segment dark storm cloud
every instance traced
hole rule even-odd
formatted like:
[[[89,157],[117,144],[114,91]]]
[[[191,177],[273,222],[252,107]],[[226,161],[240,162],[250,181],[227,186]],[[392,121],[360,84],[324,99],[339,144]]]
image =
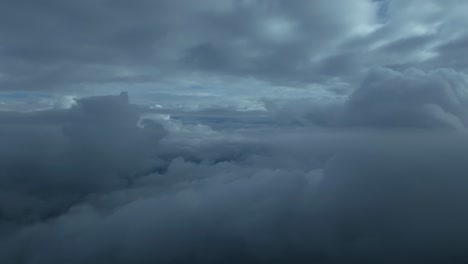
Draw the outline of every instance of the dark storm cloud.
[[[149,58],[154,60],[156,53],[152,52],[155,39],[162,39],[165,33],[170,27],[164,29],[163,23],[159,19],[170,21],[163,13],[158,14],[154,4],[148,1],[140,1],[132,5],[128,5],[123,1],[56,1],[50,0],[40,3],[33,1],[10,1],[6,0],[1,2],[1,23],[0,46],[2,61],[1,69],[5,77],[2,83],[2,88],[11,90],[24,89],[49,89],[59,85],[65,86],[82,82],[97,82],[101,80],[112,79],[115,70],[110,64],[131,64],[137,61],[141,65],[147,63]]]
[[[141,100],[151,107],[131,104],[127,94],[79,98],[75,103],[58,101],[53,109],[22,112],[16,111],[0,112],[0,264],[105,263],[466,263],[468,238],[467,177],[468,76],[464,71],[465,13],[466,4],[460,1],[400,0],[385,1],[187,0],[131,1],[127,0],[65,1],[0,0],[0,90],[26,90],[73,89],[92,84],[119,86],[155,81],[160,77],[172,77],[191,86],[190,78],[215,78],[215,88],[198,85],[195,91],[184,91],[177,94],[154,93]],[[311,98],[290,89],[273,86],[259,92],[247,82],[229,86],[238,80],[229,75],[282,84],[315,82],[344,83],[345,91],[320,94],[320,90]],[[226,106],[220,98],[238,96],[239,91],[260,100],[265,108]],[[240,88],[233,92],[211,93],[226,86]],[[52,97],[47,92],[38,97]]]
[[[311,69],[309,58],[315,55],[332,42],[339,41],[339,36],[356,25],[370,23],[372,19],[371,4],[361,1],[352,5],[340,3],[297,1],[236,1],[232,0],[174,1],[61,1],[48,0],[40,3],[26,0],[18,1],[3,0],[0,4],[0,25],[1,86],[2,90],[48,89],[104,82],[120,82],[122,77],[132,77],[134,83],[157,79],[160,73],[173,74],[184,70],[233,75],[248,74],[268,79],[273,78],[292,80],[297,77],[305,79]],[[358,12],[363,6],[365,14],[348,13],[338,16],[331,15],[349,8]]]
[[[468,213],[462,204],[466,197],[464,189],[468,184],[464,176],[466,165],[463,158],[468,150],[467,139],[463,133],[420,131],[359,132],[321,133],[306,130],[302,132],[284,132],[267,138],[262,132],[245,141],[230,142],[226,139],[211,142],[195,151],[197,158],[179,151],[180,157],[171,160],[166,169],[136,178],[132,185],[108,191],[102,189],[69,209],[48,220],[25,226],[4,238],[0,258],[3,263],[153,263],[291,263],[336,263],[351,262],[408,263],[421,262],[442,263],[449,260],[459,263],[466,261],[464,248],[467,230],[464,224]],[[9,203],[14,209],[18,205]],[[326,160],[325,168],[321,160]]]
[[[79,202],[87,195],[97,191],[108,190],[131,183],[133,176],[139,173],[137,168],[142,168],[142,163],[150,162],[150,154],[158,140],[164,133],[161,127],[150,122],[142,123],[143,127],[136,127],[139,117],[138,108],[129,104],[125,93],[119,96],[97,97],[79,100],[73,108],[65,110],[55,110],[27,113],[9,112],[0,114],[0,140],[1,150],[0,166],[1,196],[1,232],[8,232],[8,226],[34,222],[59,215],[75,203]]]
[[[360,79],[362,72],[369,68],[397,64],[403,64],[412,66],[429,64],[433,67],[452,67],[464,71],[463,60],[453,54],[463,51],[460,40],[466,38],[463,29],[466,22],[458,10],[462,10],[464,4],[454,1],[442,4],[437,1],[404,1],[396,0],[385,2],[361,0],[351,2],[335,1],[261,1],[257,0],[147,1],[104,1],[60,1],[50,0],[39,2],[27,0],[16,1],[4,0],[0,2],[0,85],[2,90],[69,89],[73,90],[88,85],[117,83],[126,84],[150,83],[169,76],[181,76],[185,73],[192,72],[221,76],[247,76],[272,82],[295,84],[311,82],[324,82],[330,77],[352,82]],[[416,17],[411,11],[422,5]],[[387,12],[382,14],[382,4]]]
[[[246,123],[245,127],[183,122],[165,117],[166,113],[129,104],[127,94],[81,98],[72,108],[22,113],[2,112],[1,148],[0,261],[4,263],[195,263],[340,263],[346,262],[405,263],[423,262],[442,263],[450,260],[460,264],[467,259],[464,249],[468,231],[464,226],[468,213],[463,205],[467,183],[464,176],[468,143],[464,130],[441,130],[433,128],[445,127],[462,129],[465,107],[466,75],[452,70],[421,71],[415,69],[399,72],[388,69],[375,69],[346,101],[317,105],[311,113],[301,114],[311,109],[306,100],[290,102],[279,109],[273,101],[266,109],[279,116],[264,124]],[[194,110],[193,115],[238,116],[240,122],[246,117],[230,109]],[[280,112],[293,107],[297,122],[310,122],[314,128],[299,128]],[[427,103],[440,110],[420,113]],[[362,129],[348,130],[350,124],[358,124]],[[387,115],[402,110],[401,115]]]

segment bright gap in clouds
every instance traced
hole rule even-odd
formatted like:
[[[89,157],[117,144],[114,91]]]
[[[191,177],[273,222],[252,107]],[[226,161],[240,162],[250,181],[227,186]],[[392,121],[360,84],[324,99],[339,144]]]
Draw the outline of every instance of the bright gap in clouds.
[[[462,1],[413,0],[297,1],[276,0],[120,1],[70,0],[62,1],[2,0],[0,4],[0,264],[105,263],[161,263],[165,264],[230,263],[468,263],[467,192],[468,119],[467,20],[463,12],[468,4]]]

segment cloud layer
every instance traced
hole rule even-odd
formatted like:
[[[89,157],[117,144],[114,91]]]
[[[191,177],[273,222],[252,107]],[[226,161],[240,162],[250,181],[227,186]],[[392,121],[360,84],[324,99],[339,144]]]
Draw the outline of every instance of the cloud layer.
[[[465,55],[467,40],[466,2],[455,0],[318,0],[314,1],[298,0],[67,0],[0,0],[0,264],[110,263],[300,263],[468,263],[467,195],[468,115],[468,76]]]
[[[465,75],[451,70],[430,71],[377,69],[371,72],[361,86],[346,100],[329,104],[336,113],[333,125],[315,120],[330,120],[329,111],[316,111],[324,105],[309,106],[296,104],[296,108],[315,115],[303,115],[308,122],[284,122],[285,116],[277,114],[278,108],[271,106],[263,123],[246,121],[245,117],[228,111],[192,112],[192,117],[209,113],[227,117],[215,123],[209,118],[194,123],[167,117],[168,113],[156,115],[157,110],[130,104],[126,93],[79,99],[72,108],[30,112],[3,112],[1,116],[2,135],[0,253],[1,263],[272,263],[396,263],[462,263],[468,260],[463,246],[468,242],[466,223],[468,214],[464,204],[468,183],[464,158],[468,153],[468,140],[463,119],[466,86]],[[423,112],[427,103],[436,106],[439,112]],[[402,114],[387,114],[396,111]]]
[[[368,69],[376,67],[404,68],[417,66],[426,68],[449,67],[463,72],[467,69],[463,58],[464,44],[468,36],[464,33],[467,22],[462,11],[466,4],[456,0],[444,1],[397,0],[383,1],[357,0],[352,3],[340,1],[231,0],[173,1],[162,0],[152,1],[107,1],[47,0],[39,4],[30,0],[15,1],[3,0],[0,4],[1,29],[0,38],[0,89],[5,91],[26,90],[80,91],[88,87],[124,87],[139,85],[161,85],[162,79],[177,78],[180,83],[194,80],[192,75],[201,75],[205,78],[251,77],[271,83],[301,86],[311,82],[325,83],[331,80],[353,83],[360,80]]]

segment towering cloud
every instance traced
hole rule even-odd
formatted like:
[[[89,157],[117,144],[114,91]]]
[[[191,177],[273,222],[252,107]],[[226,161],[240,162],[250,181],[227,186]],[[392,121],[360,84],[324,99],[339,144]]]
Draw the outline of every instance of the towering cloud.
[[[372,124],[386,126],[442,127],[462,128],[467,124],[468,104],[468,78],[465,74],[456,72],[450,69],[439,69],[427,72],[415,69],[409,69],[400,73],[389,69],[378,69],[371,72],[358,90],[354,92],[349,101],[349,108],[356,123]]]
[[[361,84],[347,98],[338,100],[318,101],[314,99],[286,100],[285,103],[270,101],[265,102],[266,109],[279,121],[306,125],[331,126],[344,126],[400,128],[428,128],[463,129],[467,124],[468,106],[468,78],[466,74],[449,69],[437,69],[429,71],[425,71],[412,68],[402,71],[398,71],[387,68],[377,68],[370,71]]]

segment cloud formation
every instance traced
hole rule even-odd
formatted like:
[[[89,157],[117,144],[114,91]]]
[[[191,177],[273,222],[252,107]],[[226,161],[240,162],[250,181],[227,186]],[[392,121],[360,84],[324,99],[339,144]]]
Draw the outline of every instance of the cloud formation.
[[[242,129],[221,123],[216,127],[209,121],[202,126],[147,113],[153,110],[129,104],[127,94],[79,99],[72,108],[25,113],[2,113],[2,171],[0,257],[1,263],[240,263],[339,263],[348,262],[403,263],[426,262],[437,263],[466,261],[464,249],[468,213],[463,204],[467,182],[464,176],[468,146],[465,129],[437,130],[437,126],[403,126],[384,115],[378,117],[380,130],[374,130],[376,123],[368,115],[381,114],[365,104],[375,102],[386,111],[393,111],[396,102],[391,95],[398,93],[404,111],[414,111],[430,101],[458,118],[460,98],[451,95],[462,92],[464,76],[450,70],[397,72],[387,69],[380,69],[370,73],[366,81],[341,107],[347,111],[341,118],[358,115],[366,120],[359,130],[350,129],[345,121],[332,128],[327,124],[316,124],[312,127],[301,127],[272,120],[262,125],[248,124]],[[410,123],[424,124],[436,117],[430,114],[410,116]],[[374,88],[384,94],[382,101],[374,93]]]
[[[350,115],[356,115],[356,123],[372,124],[386,126],[442,127],[459,128],[465,127],[467,123],[468,106],[468,75],[449,69],[439,69],[426,72],[415,69],[411,69],[401,72],[385,69],[378,69],[371,72],[358,90],[354,92],[349,101]]]
[[[138,127],[139,115],[137,107],[129,104],[127,95],[123,93],[118,96],[108,96],[80,99],[74,107],[64,110],[52,110],[28,113],[7,112],[0,115],[1,132],[0,143],[2,149],[0,162],[2,187],[2,233],[5,227],[40,221],[62,214],[76,203],[81,202],[84,197],[97,191],[109,190],[130,184],[134,175],[136,175],[144,162],[151,162],[151,155],[158,141],[165,133],[160,125],[147,121],[142,123],[142,127]]]
[[[468,140],[467,135],[468,79],[464,54],[466,39],[465,3],[457,0],[357,0],[353,1],[259,0],[132,0],[43,0],[0,0],[0,264],[101,263],[325,263],[466,263],[468,237],[466,200]]]
[[[449,69],[438,69],[427,71],[412,68],[402,71],[398,71],[387,68],[377,68],[370,71],[361,84],[349,96],[339,100],[317,100],[313,98],[294,100],[283,100],[283,102],[265,101],[266,108],[278,121],[292,124],[337,127],[349,126],[358,127],[393,128],[391,127],[461,129],[465,128],[467,124],[468,104],[468,78],[466,74]]]
[[[467,70],[463,57],[466,20],[462,12],[465,4],[458,1],[384,1],[356,0],[351,3],[340,1],[312,1],[211,0],[174,2],[165,0],[149,1],[82,1],[70,0],[66,2],[49,0],[39,4],[31,0],[13,1],[5,0],[0,2],[0,13],[2,29],[0,35],[0,89],[5,91],[20,90],[42,90],[60,92],[80,91],[88,87],[125,87],[144,84],[161,85],[161,80],[175,77],[182,83],[192,80],[191,74],[223,78],[231,76],[242,78],[248,76],[271,83],[301,86],[311,82],[325,83],[331,79],[348,83],[357,83],[368,69],[376,67],[448,67],[461,71]]]

